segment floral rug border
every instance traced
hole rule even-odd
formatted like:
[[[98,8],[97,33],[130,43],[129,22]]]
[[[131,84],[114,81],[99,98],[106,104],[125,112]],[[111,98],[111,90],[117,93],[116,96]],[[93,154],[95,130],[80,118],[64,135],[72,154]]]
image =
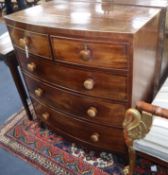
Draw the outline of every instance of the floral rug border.
[[[21,121],[26,118],[26,113],[24,109],[22,108],[23,109],[19,111],[21,112],[16,113],[9,118],[1,127],[0,125],[0,147],[11,153],[12,153],[21,159],[31,164],[31,165],[45,174],[50,175],[77,175],[81,174],[79,172],[75,172],[67,167],[65,165],[55,161],[47,157],[36,150],[33,150],[23,143],[22,143],[18,140],[16,140],[13,138],[7,135],[7,133]],[[100,169],[91,165],[86,162],[85,162],[81,164],[85,165],[85,163],[87,168],[89,164],[90,169],[89,170],[92,175],[108,175],[107,173]],[[88,174],[88,170],[82,172],[83,175],[84,175]],[[62,151],[63,150],[60,150],[60,156]],[[68,154],[63,151],[63,154]],[[76,161],[78,161],[76,157]],[[80,158],[79,161],[81,161]]]
[[[49,175],[61,173],[65,175],[71,175],[71,173],[67,171],[59,165],[60,166],[56,166],[56,163],[54,163],[48,159],[44,156],[40,155],[39,153],[35,153],[35,151],[29,149],[22,145],[16,141],[12,140],[4,135],[8,131],[22,119],[24,115],[26,115],[25,111],[23,110],[21,110],[21,111],[11,116],[9,120],[7,120],[5,124],[0,127],[0,146],[4,149],[12,153],[23,160],[29,163],[36,168],[40,170],[44,173]],[[48,172],[49,171],[51,172]]]

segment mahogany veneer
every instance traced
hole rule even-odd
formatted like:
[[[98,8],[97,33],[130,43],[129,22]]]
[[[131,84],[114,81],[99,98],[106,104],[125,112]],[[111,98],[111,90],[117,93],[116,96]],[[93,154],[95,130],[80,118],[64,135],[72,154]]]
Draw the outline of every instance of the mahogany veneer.
[[[140,7],[134,7],[115,5],[109,2],[99,2],[95,3],[85,2],[78,2],[71,0],[69,1],[59,1],[49,2],[42,5],[27,9],[5,17],[5,18],[16,53],[19,62],[30,94],[37,117],[55,131],[84,144],[98,148],[110,150],[122,153],[126,153],[126,147],[124,142],[122,124],[125,112],[128,107],[135,106],[135,102],[139,100],[151,101],[153,95],[154,77],[158,61],[159,30],[160,14],[160,9],[151,9]]]
[[[151,8],[157,8],[161,9],[160,22],[160,43],[159,48],[160,46],[159,56],[160,54],[157,65],[157,70],[155,76],[155,80],[154,95],[155,97],[156,93],[159,89],[167,77],[168,71],[168,1],[166,0],[111,0],[92,0],[92,3],[109,2],[116,5],[135,6]],[[89,2],[91,0],[81,0],[80,1],[85,2]],[[106,4],[104,4],[105,10],[107,9]],[[80,0],[76,0],[77,1],[79,1]]]

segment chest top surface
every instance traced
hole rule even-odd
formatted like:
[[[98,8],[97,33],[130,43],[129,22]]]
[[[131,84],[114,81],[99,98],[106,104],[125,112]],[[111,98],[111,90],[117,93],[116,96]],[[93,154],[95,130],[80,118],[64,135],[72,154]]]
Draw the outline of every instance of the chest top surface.
[[[131,34],[135,33],[139,30],[146,24],[156,15],[161,11],[159,9],[140,7],[115,5],[110,2],[100,2],[102,1],[96,3],[86,2],[71,0],[67,1],[61,0],[59,1],[54,1],[45,3],[41,5],[37,6],[9,15],[5,17],[6,21],[12,22],[13,26],[17,23],[42,27],[47,28],[67,29],[83,31],[93,31],[125,33]]]

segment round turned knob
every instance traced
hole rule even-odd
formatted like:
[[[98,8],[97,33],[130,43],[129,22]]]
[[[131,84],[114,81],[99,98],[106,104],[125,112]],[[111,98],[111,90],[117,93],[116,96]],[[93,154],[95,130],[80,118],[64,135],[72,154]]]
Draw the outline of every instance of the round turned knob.
[[[91,57],[91,52],[88,48],[87,44],[84,44],[84,49],[80,51],[80,56],[82,60],[86,61],[90,59]]]
[[[90,138],[92,138],[90,139],[94,142],[98,142],[99,140],[99,134],[97,133],[93,133]]]
[[[90,107],[87,111],[88,116],[94,118],[92,117],[96,117],[97,113],[97,109],[94,107]]]
[[[83,84],[85,88],[85,89],[89,90],[93,89],[94,85],[94,80],[92,79],[89,79],[85,80]]]
[[[87,61],[91,58],[91,54],[90,50],[87,49],[85,50],[86,49],[80,51],[80,56],[82,60]]]
[[[25,38],[20,38],[19,41],[19,45],[22,47],[28,46],[29,44],[29,38],[27,37],[23,37]]]
[[[27,64],[27,69],[32,72],[34,72],[36,68],[36,64],[32,62]]]
[[[38,89],[34,89],[36,90],[34,91],[36,96],[41,97],[43,93],[43,90],[40,88],[36,88]]]
[[[48,112],[46,112],[42,114],[42,118],[47,121],[49,119],[50,115]]]

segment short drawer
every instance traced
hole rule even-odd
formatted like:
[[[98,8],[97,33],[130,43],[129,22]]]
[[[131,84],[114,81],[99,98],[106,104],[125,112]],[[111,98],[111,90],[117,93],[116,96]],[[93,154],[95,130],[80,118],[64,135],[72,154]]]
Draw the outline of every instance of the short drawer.
[[[115,151],[120,152],[125,152],[126,147],[125,146],[122,129],[120,129],[93,124],[90,122],[83,121],[75,118],[69,117],[69,115],[66,115],[56,111],[41,104],[35,101],[33,101],[34,106],[37,117],[45,123],[51,128],[57,132],[61,133],[61,134],[88,144],[96,147]]]
[[[23,69],[28,72],[35,76],[37,76],[44,81],[46,81],[49,83],[59,87],[83,94],[96,97],[100,97],[104,98],[111,99],[126,101],[128,97],[127,96],[127,77],[125,76],[120,75],[116,75],[110,72],[106,72],[83,69],[78,67],[55,63],[50,61],[44,61],[37,57],[32,56],[28,59],[26,59],[24,55],[20,53],[19,52],[18,57],[20,62]]]
[[[102,43],[102,41],[91,41],[75,39],[56,37],[52,36],[51,38],[53,51],[56,61],[61,61],[71,63],[80,64],[93,67],[109,68],[118,69],[127,69],[128,67],[128,51],[126,43],[108,43],[108,41]]]
[[[46,105],[51,106],[57,109],[57,110],[76,115],[76,117],[83,118],[84,120],[91,121],[97,123],[103,123],[107,125],[122,127],[122,124],[126,109],[125,105],[112,102],[110,103],[104,100],[102,100],[95,98],[89,97],[75,93],[71,93],[68,91],[53,87],[41,82],[38,80],[33,79],[28,76],[24,75],[31,96],[36,99],[43,101]]]
[[[15,46],[20,48],[24,50],[24,51],[28,53],[32,53],[38,55],[39,55],[46,58],[51,59],[51,51],[49,45],[49,40],[48,35],[44,34],[36,33],[24,30],[8,27],[12,41]]]

